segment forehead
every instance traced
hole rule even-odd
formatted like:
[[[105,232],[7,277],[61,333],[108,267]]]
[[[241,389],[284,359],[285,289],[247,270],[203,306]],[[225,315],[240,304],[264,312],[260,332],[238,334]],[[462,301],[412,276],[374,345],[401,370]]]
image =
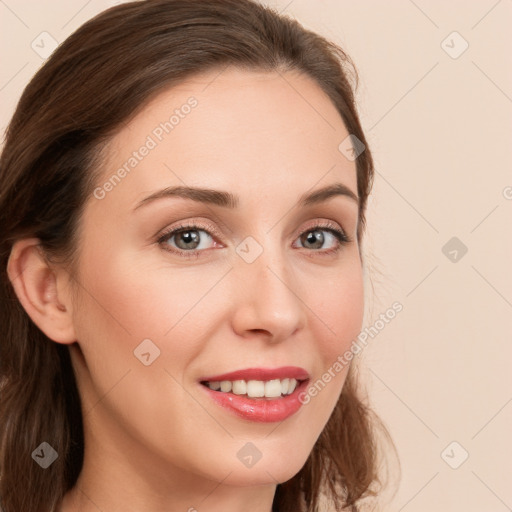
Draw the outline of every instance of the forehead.
[[[257,194],[280,191],[282,196],[287,190],[303,192],[322,180],[325,184],[341,181],[357,193],[355,163],[346,159],[338,149],[339,143],[349,135],[341,117],[327,95],[310,77],[294,72],[258,72],[230,68],[196,75],[188,80],[159,94],[141,109],[110,141],[99,187],[116,174],[122,175],[109,190],[109,201],[118,201],[127,207],[134,204],[144,196],[163,186],[178,185],[194,185],[237,190],[237,196],[258,199]]]

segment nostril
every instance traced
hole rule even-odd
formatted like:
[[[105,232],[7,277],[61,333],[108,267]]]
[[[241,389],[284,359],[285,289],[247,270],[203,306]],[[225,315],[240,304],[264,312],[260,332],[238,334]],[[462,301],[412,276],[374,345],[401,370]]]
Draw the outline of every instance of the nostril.
[[[251,329],[252,332],[265,334],[270,335],[269,331],[268,331],[264,329]]]

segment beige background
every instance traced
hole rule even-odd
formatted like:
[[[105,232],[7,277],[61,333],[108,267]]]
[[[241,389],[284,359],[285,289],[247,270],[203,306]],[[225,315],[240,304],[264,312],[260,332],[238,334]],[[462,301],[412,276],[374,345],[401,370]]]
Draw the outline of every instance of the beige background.
[[[372,339],[361,358],[372,403],[390,429],[401,459],[402,477],[396,494],[380,510],[413,512],[496,511],[512,510],[511,461],[512,390],[510,372],[512,357],[512,273],[509,268],[512,260],[512,161],[510,138],[512,131],[512,0],[447,1],[403,0],[391,1],[271,0],[265,1],[340,44],[355,61],[362,80],[358,95],[363,125],[376,161],[377,175],[369,207],[368,260],[374,291],[369,297],[366,325],[371,324],[397,300],[405,309]],[[94,0],[1,0],[0,128],[3,133],[22,90],[45,59],[39,55],[51,46],[51,37],[59,42],[96,13],[119,2]],[[457,237],[456,245],[441,250],[452,237]],[[461,243],[468,249],[462,256]]]

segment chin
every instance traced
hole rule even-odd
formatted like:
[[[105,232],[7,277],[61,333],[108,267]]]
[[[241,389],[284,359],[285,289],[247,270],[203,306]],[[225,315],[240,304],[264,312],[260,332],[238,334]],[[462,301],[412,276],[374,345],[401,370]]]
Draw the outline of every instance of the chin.
[[[310,452],[302,454],[295,453],[292,458],[289,453],[272,453],[262,457],[251,466],[246,467],[243,463],[235,464],[230,463],[225,474],[231,472],[225,482],[235,486],[244,486],[273,485],[285,482],[291,479],[299,472],[306,462]]]

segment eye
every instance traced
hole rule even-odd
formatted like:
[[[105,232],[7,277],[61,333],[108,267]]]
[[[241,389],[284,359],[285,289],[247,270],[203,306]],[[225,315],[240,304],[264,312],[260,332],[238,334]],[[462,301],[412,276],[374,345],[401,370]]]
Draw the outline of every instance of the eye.
[[[210,248],[214,239],[208,230],[198,225],[181,225],[165,232],[157,241],[163,245],[166,250],[182,255],[186,257],[198,256],[198,252]]]
[[[334,253],[338,251],[346,244],[351,242],[351,238],[345,234],[345,232],[338,228],[335,224],[329,223],[320,223],[320,222],[302,232],[298,239],[301,243],[303,248],[318,250],[314,251],[325,255]],[[323,247],[326,243],[329,247],[325,248]],[[318,249],[325,249],[319,252]]]
[[[193,258],[198,258],[202,252],[215,246],[217,243],[211,233],[216,233],[216,230],[211,226],[204,227],[196,224],[182,225],[169,229],[160,236],[157,241],[168,251],[184,257]],[[338,228],[336,224],[328,222],[317,222],[299,235],[298,241],[300,241],[302,248],[311,250],[322,255],[328,255],[337,252],[346,244],[352,241],[350,237],[344,233],[344,231]],[[323,246],[327,244],[327,249]]]

